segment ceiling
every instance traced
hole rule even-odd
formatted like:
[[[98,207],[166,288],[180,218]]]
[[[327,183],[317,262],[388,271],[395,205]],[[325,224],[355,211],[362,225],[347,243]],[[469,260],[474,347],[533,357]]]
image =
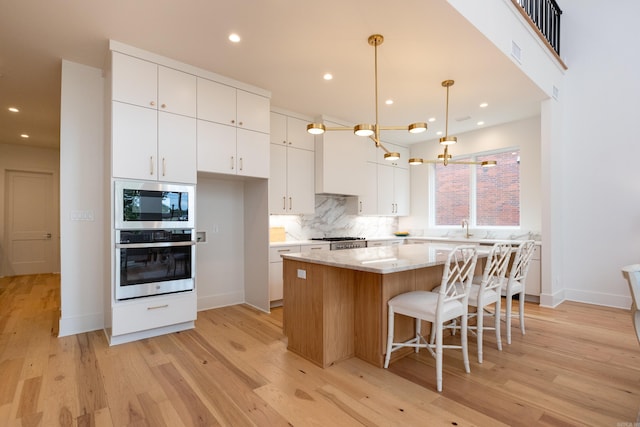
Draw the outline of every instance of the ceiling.
[[[382,140],[409,143],[437,138],[436,131],[444,129],[446,92],[440,82],[452,78],[457,83],[451,88],[449,135],[476,129],[480,119],[488,126],[539,115],[540,101],[546,97],[511,61],[488,41],[444,0],[349,0],[325,0],[313,3],[297,0],[102,0],[64,2],[33,0],[3,1],[0,26],[0,143],[59,147],[59,123],[61,58],[103,69],[109,38],[272,91],[271,105],[312,117],[322,114],[354,123],[375,123],[374,78],[374,48],[367,43],[368,35],[381,33],[386,41],[378,48],[379,124],[387,126],[401,126],[435,117],[427,133],[414,136],[398,131],[383,133]],[[232,31],[243,37],[241,43],[233,44],[226,39]],[[333,73],[334,80],[325,81],[322,77],[325,72]],[[20,107],[21,113],[9,113],[10,106]],[[389,97],[395,101],[390,107],[383,103]],[[488,108],[479,108],[480,102],[488,102]],[[31,136],[26,140],[20,137],[23,132]]]

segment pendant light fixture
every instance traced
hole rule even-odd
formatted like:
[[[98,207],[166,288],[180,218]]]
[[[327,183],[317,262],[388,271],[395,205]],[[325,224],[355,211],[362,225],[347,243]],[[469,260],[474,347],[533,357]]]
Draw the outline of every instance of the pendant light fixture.
[[[321,123],[311,123],[307,125],[307,131],[312,134],[317,135],[322,134],[326,131],[336,131],[353,130],[355,135],[368,137],[374,141],[375,145],[385,151],[384,158],[390,161],[394,161],[400,159],[400,154],[396,152],[391,152],[380,142],[380,130],[405,130],[414,134],[423,132],[427,130],[427,122],[421,122],[413,123],[407,126],[380,126],[378,123],[378,61],[377,48],[384,42],[384,37],[379,34],[375,34],[368,37],[368,44],[374,47],[374,65],[375,73],[374,77],[375,85],[375,124],[359,124],[353,127],[328,127]]]
[[[486,168],[496,166],[497,162],[492,160],[479,162],[465,161],[451,161],[452,155],[449,154],[448,149],[449,146],[457,143],[457,137],[448,135],[449,103],[449,88],[455,84],[454,80],[447,79],[440,84],[446,88],[446,102],[445,125],[445,136],[439,139],[440,144],[444,146],[444,153],[437,156],[437,160],[428,160],[426,161],[421,158],[409,158],[409,165],[417,165],[425,163],[442,163],[445,167],[449,164],[460,164],[479,165]]]

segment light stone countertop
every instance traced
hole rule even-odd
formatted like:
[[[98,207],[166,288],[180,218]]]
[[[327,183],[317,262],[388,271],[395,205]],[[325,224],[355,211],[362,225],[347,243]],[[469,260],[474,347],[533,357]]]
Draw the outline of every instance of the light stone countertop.
[[[293,260],[381,274],[386,274],[444,264],[449,252],[457,245],[451,244],[431,244],[388,246],[305,253],[283,254],[282,259]],[[479,256],[486,256],[491,248],[478,247]]]

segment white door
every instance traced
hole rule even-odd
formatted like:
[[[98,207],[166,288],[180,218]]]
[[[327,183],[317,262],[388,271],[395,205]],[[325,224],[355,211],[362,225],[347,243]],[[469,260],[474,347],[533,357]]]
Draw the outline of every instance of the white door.
[[[55,230],[54,217],[53,175],[49,173],[44,173],[17,171],[7,171],[6,181],[7,187],[5,206],[7,207],[6,228],[6,243],[9,268],[7,275],[18,275],[48,273],[54,272],[54,245],[58,239],[52,238]]]

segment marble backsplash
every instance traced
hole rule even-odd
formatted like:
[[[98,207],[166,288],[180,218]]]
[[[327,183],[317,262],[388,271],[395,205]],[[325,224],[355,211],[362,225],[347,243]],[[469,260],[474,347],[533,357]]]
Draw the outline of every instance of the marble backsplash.
[[[357,215],[357,199],[353,197],[316,195],[314,215],[270,215],[270,227],[285,227],[286,240],[307,240],[311,238],[330,237],[341,237],[345,236],[371,238],[378,237],[392,237],[398,226],[398,218],[383,216],[363,216]]]

